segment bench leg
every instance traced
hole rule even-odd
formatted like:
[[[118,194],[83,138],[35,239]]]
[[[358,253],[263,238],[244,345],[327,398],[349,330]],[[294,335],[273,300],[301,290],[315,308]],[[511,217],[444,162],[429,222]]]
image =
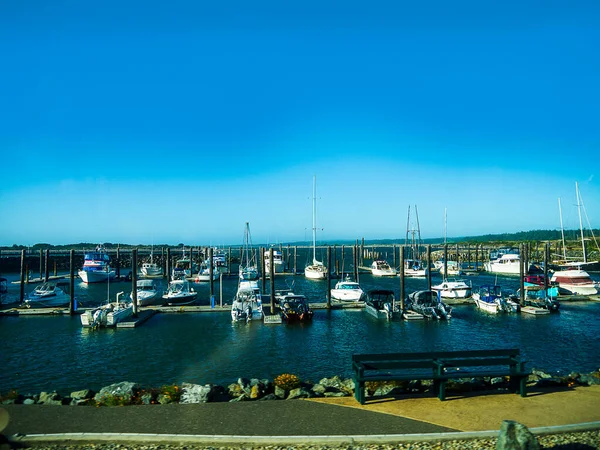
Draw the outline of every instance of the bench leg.
[[[438,393],[438,397],[440,401],[444,401],[445,399],[446,382],[445,380],[441,380],[439,383]]]
[[[519,381],[520,389],[520,393],[521,397],[525,397],[527,396],[526,387],[527,377],[521,377]]]
[[[362,406],[365,402],[365,396],[364,391],[365,387],[364,386],[364,382],[359,382],[355,380],[354,382],[355,388],[355,398]]]

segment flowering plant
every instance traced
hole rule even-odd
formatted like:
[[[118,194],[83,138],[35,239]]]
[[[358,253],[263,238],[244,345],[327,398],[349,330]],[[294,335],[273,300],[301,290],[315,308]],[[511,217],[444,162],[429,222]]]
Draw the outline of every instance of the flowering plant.
[[[290,390],[298,388],[300,385],[300,380],[298,376],[291,374],[282,374],[274,378],[274,384],[279,387],[285,390]]]

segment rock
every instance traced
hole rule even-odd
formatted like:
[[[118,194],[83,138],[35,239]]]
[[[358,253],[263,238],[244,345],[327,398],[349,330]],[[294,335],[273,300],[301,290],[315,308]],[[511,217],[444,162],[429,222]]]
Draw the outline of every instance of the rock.
[[[338,391],[327,391],[322,395],[325,397],[345,397],[351,395],[347,393],[342,391],[336,390]]]
[[[324,385],[320,384],[314,384],[312,388],[313,393],[318,396],[323,396],[327,390],[327,389]]]
[[[494,388],[500,389],[505,387],[505,382],[504,378],[500,377],[495,377],[490,379],[490,385]]]
[[[272,400],[279,400],[279,396],[278,398],[274,393],[270,393],[260,398],[259,401]]]
[[[497,442],[496,450],[539,450],[540,446],[536,438],[529,430],[526,426],[514,421],[508,420],[504,420],[501,426]]]
[[[287,391],[284,389],[276,385],[274,389],[274,395],[278,397],[280,399],[285,399],[287,396]]]
[[[55,392],[49,393],[45,392],[41,392],[40,395],[38,403],[48,405],[62,405],[63,403],[61,398],[59,394]]]
[[[258,398],[262,397],[262,390],[258,384],[251,386],[250,399],[260,399]]]
[[[141,403],[145,405],[149,405],[153,403],[154,399],[153,395],[151,393],[147,392],[148,393],[145,393],[140,397]]]
[[[213,385],[207,384],[203,386],[194,384],[186,383],[182,383],[182,392],[180,400],[180,403],[183,404],[206,403],[212,401]]]
[[[227,391],[231,398],[236,398],[238,397],[244,393],[244,391],[240,385],[236,383],[233,383],[229,385],[228,384]]]
[[[534,369],[532,371],[532,374],[540,378],[541,379],[547,378],[551,378],[553,376],[540,370]]]
[[[127,404],[131,402],[133,397],[139,392],[140,388],[138,384],[133,382],[120,382],[104,387],[94,396],[94,400],[98,403],[106,403],[118,399],[123,404]]]
[[[27,398],[23,401],[23,405],[31,405],[36,403],[34,399],[31,398]]]
[[[95,394],[95,392],[89,389],[83,389],[83,390],[71,392],[70,397],[75,400],[88,399],[93,398]]]
[[[596,372],[592,372],[588,374],[581,374],[579,381],[582,385],[600,385],[600,371]]]
[[[238,397],[234,398],[228,401],[232,403],[236,402],[245,401],[249,400],[248,396],[245,394],[243,394]]]
[[[287,399],[304,398],[309,398],[313,397],[313,395],[310,390],[309,390],[304,387],[298,387],[300,388],[292,389],[289,393]]]

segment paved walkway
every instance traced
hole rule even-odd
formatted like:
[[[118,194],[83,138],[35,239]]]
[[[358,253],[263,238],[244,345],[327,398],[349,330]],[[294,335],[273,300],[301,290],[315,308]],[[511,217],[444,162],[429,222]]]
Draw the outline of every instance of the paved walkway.
[[[9,423],[3,434],[8,435],[51,435],[69,433],[93,434],[95,440],[102,434],[125,433],[130,440],[145,439],[141,434],[172,440],[184,435],[190,438],[203,436],[205,440],[223,441],[223,437],[241,436],[246,442],[258,440],[262,437],[296,437],[322,441],[321,437],[346,438],[370,436],[394,440],[400,435],[436,435],[440,433],[498,430],[504,419],[515,420],[531,428],[597,422],[590,427],[600,430],[600,386],[562,390],[533,392],[526,398],[507,393],[477,393],[463,397],[451,397],[444,403],[431,396],[406,396],[393,399],[371,399],[362,407],[352,398],[336,398],[304,400],[221,403],[111,407],[81,407],[34,405],[6,405],[2,407],[9,413]]]

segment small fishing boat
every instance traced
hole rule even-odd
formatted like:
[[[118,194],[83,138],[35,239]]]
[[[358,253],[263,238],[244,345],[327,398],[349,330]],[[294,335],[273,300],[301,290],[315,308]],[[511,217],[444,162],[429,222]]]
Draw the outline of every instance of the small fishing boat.
[[[431,287],[431,289],[439,293],[441,298],[450,299],[465,299],[471,297],[472,293],[472,287],[462,280],[454,279],[445,280],[441,283],[437,285]]]
[[[381,277],[386,276],[396,276],[397,272],[396,269],[392,268],[387,261],[383,260],[375,260],[371,265],[371,271],[373,276],[377,276]]]
[[[210,260],[206,259],[208,260],[203,261],[201,265],[198,273],[194,281],[198,283],[199,282],[205,282],[213,280],[214,281],[219,279],[220,273],[217,267],[213,264],[212,271],[212,279],[211,277],[210,264]]]
[[[503,298],[501,287],[498,285],[482,285],[477,292],[473,294],[473,299],[478,308],[486,312],[494,314],[505,312],[505,313],[518,312],[520,308],[519,303],[510,298]]]
[[[24,305],[28,308],[34,308],[57,307],[70,305],[70,296],[68,293],[69,281],[52,281],[50,282],[46,282],[37,286],[33,290],[24,301]]]
[[[396,314],[396,316],[400,314],[396,309],[394,292],[392,290],[380,289],[375,289],[370,291],[369,291],[367,299],[365,302],[365,312],[377,319],[382,319],[391,320]]]
[[[295,294],[290,292],[279,298],[279,304],[281,317],[286,323],[303,322],[308,322],[312,320],[314,314],[309,305],[307,298],[301,294]]]
[[[96,247],[95,251],[85,253],[83,267],[78,273],[78,274],[84,283],[92,283],[105,282],[114,278],[116,274],[115,270],[111,269],[110,264],[110,258],[102,244]]]
[[[124,303],[119,300],[124,293],[125,292],[119,292],[116,297],[116,301],[105,304],[95,309],[85,311],[80,317],[82,326],[95,328],[102,327],[113,327],[132,316],[133,312],[133,302]]]
[[[409,260],[405,260],[404,273],[404,277],[427,277],[428,270],[425,266],[421,261],[417,260],[407,259]]]
[[[520,267],[520,255],[513,249],[502,249],[490,255],[490,260],[484,264],[484,268],[487,272],[508,275],[519,275],[521,270]]]
[[[157,264],[153,261],[153,250],[151,250],[150,261],[142,263],[141,272],[143,276],[148,277],[162,277],[163,273],[162,267]]]
[[[552,312],[558,312],[560,307],[560,302],[554,297],[547,294],[541,286],[524,286],[524,306],[532,306],[538,308],[546,309]],[[516,295],[508,297],[515,302],[520,303],[520,290],[517,290]]]
[[[232,321],[237,322],[243,321],[248,322],[255,320],[262,320],[263,316],[262,298],[258,284],[258,282],[254,280],[240,280],[238,284],[238,289],[233,300],[231,312]]]
[[[197,265],[191,261],[190,257],[186,256],[185,247],[183,248],[182,257],[178,260],[177,260],[172,270],[172,280],[180,280],[190,278],[192,277],[194,272],[196,271]]]
[[[439,268],[439,272],[443,277],[452,276],[460,276],[463,274],[462,269],[457,261],[446,261],[444,265],[443,261],[442,264]]]
[[[441,301],[436,291],[430,290],[423,290],[410,293],[408,296],[405,306],[407,310],[411,310],[424,316],[430,319],[451,319],[452,307]]]
[[[162,296],[163,292],[156,280],[148,279],[144,279],[140,280],[137,280],[136,287],[137,302],[138,306],[145,306],[160,305],[164,303]],[[130,298],[133,302],[133,296],[131,293]]]
[[[179,279],[177,280],[173,280],[169,283],[168,290],[162,295],[163,304],[180,306],[181,305],[186,305],[194,303],[196,300],[197,294],[191,286],[188,280],[184,279]]]
[[[283,257],[282,253],[278,250],[273,249],[273,269],[274,273],[284,273],[284,264]],[[270,254],[270,250],[266,250],[264,253],[264,261],[266,276],[268,277],[270,273],[271,267]]]
[[[336,300],[342,301],[355,302],[361,301],[365,295],[364,291],[360,286],[358,282],[353,281],[348,274],[345,279],[338,281],[333,289],[331,289],[331,297]]]

